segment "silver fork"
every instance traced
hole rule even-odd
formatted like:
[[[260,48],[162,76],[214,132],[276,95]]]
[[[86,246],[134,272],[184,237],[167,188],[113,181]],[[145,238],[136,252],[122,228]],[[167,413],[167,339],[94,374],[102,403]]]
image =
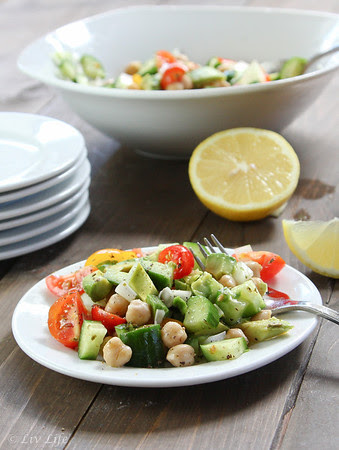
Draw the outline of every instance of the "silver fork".
[[[313,304],[303,301],[298,301],[290,299],[277,299],[265,298],[265,302],[268,309],[271,309],[274,315],[290,311],[297,310],[305,311],[319,316],[331,321],[339,326],[339,314],[338,312],[323,305]],[[218,253],[215,247],[217,247],[221,253],[228,255],[227,251],[214,234],[210,234],[211,238],[215,246],[212,245],[210,241],[205,237],[204,240],[206,247],[198,242],[197,243],[202,254],[205,257],[212,253]],[[194,257],[201,270],[205,271],[205,265],[201,260],[197,254],[192,251]]]

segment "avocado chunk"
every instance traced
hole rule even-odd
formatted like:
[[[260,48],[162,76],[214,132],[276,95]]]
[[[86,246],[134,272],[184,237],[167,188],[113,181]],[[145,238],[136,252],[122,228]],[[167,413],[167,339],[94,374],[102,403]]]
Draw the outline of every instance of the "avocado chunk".
[[[94,301],[99,301],[106,297],[109,293],[111,291],[112,285],[100,270],[96,270],[90,274],[85,277],[82,281],[82,285],[84,290],[90,297]]]
[[[104,273],[104,277],[114,286],[117,286],[122,282],[126,281],[127,282],[129,278],[129,274],[128,272],[118,271],[114,270],[108,267]]]
[[[141,262],[137,262],[131,270],[129,274],[128,285],[136,292],[138,296],[141,300],[146,301],[147,296],[150,294],[158,295],[158,292],[150,277],[140,263]]]
[[[177,280],[174,280],[174,285],[175,289],[180,290],[190,290],[190,286],[186,283],[183,281],[179,279],[175,279]]]
[[[203,274],[195,281],[191,285],[192,292],[196,295],[202,295],[207,298],[213,303],[215,303],[220,294],[223,292],[224,286],[215,279],[211,274],[207,272],[203,272]]]
[[[234,325],[240,321],[241,319],[250,317],[265,308],[265,304],[263,299],[252,280],[248,280],[248,281],[231,289],[224,288],[223,293],[217,298],[216,305],[223,311],[225,322],[230,326]]]
[[[171,287],[173,283],[173,274],[176,267],[176,264],[171,261],[165,264],[158,262],[145,259],[141,259],[140,263],[147,273],[153,282],[156,287],[159,291],[167,287]]]
[[[103,271],[110,269],[113,271],[118,272],[129,272],[130,270],[134,265],[136,261],[135,259],[130,259],[118,262],[117,262],[113,260],[105,261],[98,265],[98,269],[102,270]]]
[[[159,324],[150,325],[146,325],[136,328],[129,324],[123,324],[115,327],[118,337],[127,345],[132,349],[132,356],[130,360],[126,365],[136,367],[158,367],[165,361],[165,351],[161,336],[161,329]]]
[[[279,78],[282,79],[293,77],[297,76],[302,74],[306,65],[307,61],[306,59],[299,57],[292,57],[284,63],[279,73]]]
[[[247,343],[244,337],[236,337],[238,338],[227,339],[210,343],[208,344],[200,345],[203,355],[207,361],[218,361],[235,359],[242,355],[244,352],[248,351]]]
[[[204,296],[199,295],[190,297],[187,303],[187,311],[186,311],[183,324],[188,331],[192,333],[206,331],[217,326],[219,322],[219,314],[217,308]]]
[[[97,321],[88,320],[84,320],[81,329],[79,340],[78,351],[78,355],[80,359],[93,360],[97,358],[101,344],[102,344],[103,340],[107,333],[107,330],[101,322]]]
[[[262,320],[245,322],[239,325],[242,330],[248,339],[250,343],[260,342],[266,340],[268,340],[285,333],[294,327],[289,323],[289,322],[272,317],[273,318]]]
[[[203,66],[188,72],[188,73],[193,83],[193,88],[202,88],[207,86],[215,82],[225,80],[225,75],[220,71],[212,67],[208,66]]]
[[[211,253],[206,259],[206,271],[210,273],[218,280],[225,274],[231,274],[234,270],[237,263],[235,258],[232,257],[223,253]]]

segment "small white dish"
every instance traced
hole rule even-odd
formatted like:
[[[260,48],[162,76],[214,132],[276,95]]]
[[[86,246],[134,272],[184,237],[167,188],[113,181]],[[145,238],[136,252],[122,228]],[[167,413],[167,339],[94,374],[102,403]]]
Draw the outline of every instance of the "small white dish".
[[[19,302],[14,312],[12,320],[12,330],[17,343],[25,353],[40,364],[57,372],[83,380],[113,385],[139,387],[168,387],[193,385],[221,380],[242,374],[261,367],[281,357],[291,351],[307,338],[315,328],[317,323],[316,316],[301,312],[290,313],[280,317],[290,321],[294,328],[282,337],[259,343],[253,346],[251,350],[235,360],[206,363],[188,367],[151,369],[127,367],[113,368],[99,361],[90,361],[80,360],[76,352],[64,346],[52,338],[48,330],[47,321],[49,308],[56,299],[48,290],[44,278],[30,289]],[[290,297],[318,304],[322,303],[318,290],[308,278],[290,266],[286,266],[270,285],[274,288],[287,293]],[[68,274],[82,267],[84,261],[63,268],[55,273],[59,275]]]
[[[12,202],[2,204],[0,212],[0,220],[16,217],[42,209],[67,199],[81,188],[85,184],[88,186],[90,182],[90,165],[87,159],[73,176],[69,179],[60,184],[28,197]]]
[[[88,197],[88,187],[85,183],[76,193],[66,200],[51,206],[38,211],[31,214],[23,215],[12,219],[0,221],[0,231],[7,230],[17,227],[33,223],[43,219],[64,210],[80,201],[84,196]]]
[[[0,112],[0,193],[8,192],[38,183],[60,174],[72,166],[80,157],[85,150],[85,144],[84,139],[80,132],[73,127],[61,121],[48,117],[32,114],[9,112]]]
[[[0,248],[12,244],[23,241],[42,234],[59,227],[70,220],[78,214],[85,205],[88,199],[88,194],[81,198],[81,201],[76,204],[71,206],[66,209],[51,216],[36,222],[0,232]]]
[[[90,212],[90,206],[88,201],[80,212],[68,222],[52,230],[30,239],[18,243],[0,247],[0,260],[4,260],[15,257],[24,255],[43,248],[47,247],[64,239],[76,231],[86,220]]]
[[[71,167],[64,172],[51,178],[47,180],[24,188],[11,191],[8,193],[0,193],[0,204],[4,203],[18,200],[37,193],[47,189],[63,182],[70,178],[79,168],[84,162],[86,157],[87,149],[80,157],[80,159]]]

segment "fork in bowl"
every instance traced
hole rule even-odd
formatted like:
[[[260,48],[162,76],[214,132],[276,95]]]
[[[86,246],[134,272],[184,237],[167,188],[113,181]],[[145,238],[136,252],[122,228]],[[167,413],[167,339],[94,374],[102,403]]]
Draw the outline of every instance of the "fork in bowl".
[[[339,326],[339,313],[336,311],[323,305],[313,304],[308,302],[282,298],[276,299],[264,297],[267,309],[270,309],[274,315],[294,310],[306,311],[331,321]],[[199,241],[197,244],[203,256],[206,257],[212,253],[218,253],[217,249],[222,253],[228,255],[228,252],[214,234],[210,234],[212,242],[213,240],[214,247],[207,238],[204,238],[205,248]],[[191,250],[195,259],[201,270],[205,271],[206,266],[195,252]]]

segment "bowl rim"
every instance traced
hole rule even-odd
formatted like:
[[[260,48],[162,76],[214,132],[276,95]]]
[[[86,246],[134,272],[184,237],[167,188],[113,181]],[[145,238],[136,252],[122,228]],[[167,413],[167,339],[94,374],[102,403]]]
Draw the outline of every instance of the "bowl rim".
[[[191,89],[176,91],[157,90],[151,91],[144,90],[112,89],[97,86],[75,83],[59,78],[55,75],[45,75],[31,68],[23,62],[24,57],[38,44],[46,41],[60,30],[81,23],[88,23],[99,20],[104,17],[113,15],[126,14],[131,12],[159,10],[185,11],[197,11],[201,10],[216,11],[225,11],[258,14],[278,14],[304,16],[312,16],[328,18],[339,20],[339,14],[324,11],[306,10],[291,8],[252,6],[198,5],[163,5],[146,4],[120,7],[79,19],[68,23],[56,28],[30,43],[19,54],[17,61],[17,66],[23,73],[48,85],[64,91],[100,97],[115,98],[134,100],[160,100],[167,101],[181,99],[197,99],[241,95],[278,89],[282,86],[301,83],[305,80],[313,79],[332,72],[339,68],[339,61],[331,67],[319,69],[299,76],[274,81],[274,83],[260,83],[248,85],[232,86],[231,90],[224,87],[216,87],[212,89]]]

